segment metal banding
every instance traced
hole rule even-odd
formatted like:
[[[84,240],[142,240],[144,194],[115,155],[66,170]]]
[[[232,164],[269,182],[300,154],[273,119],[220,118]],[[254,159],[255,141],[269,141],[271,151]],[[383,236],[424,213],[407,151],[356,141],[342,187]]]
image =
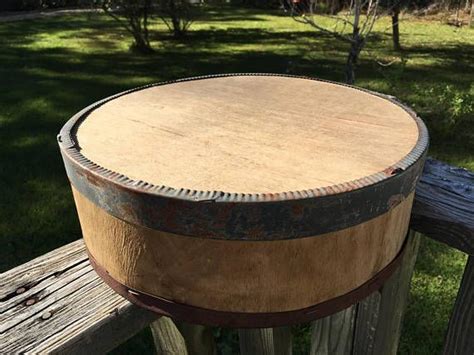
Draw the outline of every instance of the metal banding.
[[[68,176],[73,186],[91,201],[112,215],[128,222],[153,229],[176,234],[196,237],[231,240],[279,240],[313,236],[351,227],[381,215],[393,208],[412,192],[421,174],[428,145],[428,134],[424,124],[413,111],[390,97],[347,85],[312,78],[275,74],[225,74],[184,79],[149,85],[120,93],[93,104],[72,117],[61,130],[58,140]],[[206,79],[227,76],[253,76],[281,76],[326,82],[351,88],[384,98],[405,110],[416,122],[419,133],[418,141],[412,151],[397,163],[383,171],[360,179],[331,186],[305,190],[274,193],[246,194],[217,191],[202,191],[159,186],[142,181],[135,181],[121,174],[95,164],[80,153],[75,136],[78,127],[90,112],[109,101],[124,95],[151,87],[185,81]]]
[[[405,253],[406,240],[402,249],[393,261],[369,280],[357,288],[345,294],[306,308],[292,311],[268,313],[251,313],[216,311],[174,302],[163,298],[152,296],[128,287],[114,279],[94,258],[88,251],[89,259],[94,269],[107,285],[123,297],[135,304],[161,315],[168,316],[176,320],[199,324],[214,326],[246,328],[261,328],[286,326],[309,322],[338,312],[360,301],[380,288],[399,266]]]

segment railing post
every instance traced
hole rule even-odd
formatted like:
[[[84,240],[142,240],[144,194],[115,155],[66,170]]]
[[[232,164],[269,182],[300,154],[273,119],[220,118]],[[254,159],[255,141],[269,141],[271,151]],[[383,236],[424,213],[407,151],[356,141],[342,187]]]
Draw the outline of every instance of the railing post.
[[[239,337],[240,349],[241,355],[275,355],[274,347],[273,328],[262,328],[260,329],[238,329]]]
[[[155,344],[157,355],[215,355],[217,351],[211,327],[199,325],[190,324],[182,322],[173,322],[172,318],[162,317],[150,325]]]
[[[381,296],[380,291],[376,291],[357,304],[356,314],[352,355],[363,355],[374,354],[374,348],[376,328],[379,314],[378,314]]]
[[[186,343],[187,349],[189,355],[215,355],[217,352],[215,341],[212,330],[212,327],[181,322],[175,322],[179,330],[184,338]]]
[[[160,317],[159,319],[153,322],[150,326],[152,333],[156,350],[157,355],[186,355],[188,354],[185,341],[183,337],[172,320],[167,317]]]
[[[468,259],[464,272],[461,284],[450,320],[444,347],[443,354],[450,355],[470,355],[474,354],[474,295],[474,257],[472,254]]]
[[[273,339],[274,349],[275,355],[292,355],[292,339],[291,326],[287,326],[285,327],[281,327],[273,328]]]
[[[312,322],[311,333],[311,344],[310,355],[343,355],[350,354],[351,352],[353,337],[353,330],[355,310],[356,305],[332,315]]]
[[[401,326],[409,292],[409,288],[419,246],[420,238],[419,234],[411,231],[408,236],[403,257],[400,266],[397,270],[386,282],[380,291],[380,294],[375,293],[359,304],[357,314],[353,353],[356,354],[378,354],[391,355],[397,353],[400,334]]]

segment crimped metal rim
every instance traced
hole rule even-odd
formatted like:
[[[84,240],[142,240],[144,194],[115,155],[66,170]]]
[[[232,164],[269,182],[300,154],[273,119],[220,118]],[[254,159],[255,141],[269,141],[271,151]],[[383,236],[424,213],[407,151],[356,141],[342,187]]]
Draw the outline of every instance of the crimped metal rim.
[[[362,188],[379,183],[407,169],[420,159],[427,150],[429,139],[427,128],[422,120],[418,117],[414,111],[393,97],[350,85],[306,76],[299,76],[283,74],[263,73],[230,73],[199,76],[167,81],[146,85],[119,93],[94,103],[79,112],[66,122],[57,138],[60,148],[74,162],[91,173],[95,174],[102,178],[118,185],[124,188],[147,194],[190,201],[234,202],[242,203],[269,202],[306,199],[334,195]],[[92,111],[112,100],[125,95],[152,87],[190,81],[233,76],[269,76],[284,77],[316,81],[347,87],[385,99],[401,108],[411,116],[417,125],[419,134],[416,144],[408,154],[396,163],[379,172],[354,180],[333,185],[302,190],[271,193],[245,193],[216,191],[208,191],[171,187],[164,185],[155,185],[145,181],[132,179],[122,174],[96,164],[81,153],[75,136],[77,129]]]

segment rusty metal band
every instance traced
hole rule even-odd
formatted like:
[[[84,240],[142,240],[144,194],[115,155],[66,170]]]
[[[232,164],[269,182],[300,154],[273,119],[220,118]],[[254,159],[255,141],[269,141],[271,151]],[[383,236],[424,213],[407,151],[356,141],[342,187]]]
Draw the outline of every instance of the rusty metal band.
[[[362,300],[369,295],[382,287],[384,283],[395,271],[400,266],[407,244],[405,239],[402,249],[392,261],[372,278],[357,288],[345,294],[309,307],[292,311],[265,313],[252,313],[217,311],[179,303],[144,293],[129,287],[115,280],[94,258],[88,250],[90,262],[93,268],[106,284],[123,297],[140,307],[145,308],[160,315],[168,316],[176,320],[197,324],[237,328],[262,328],[292,325],[309,322],[338,312]]]
[[[57,137],[68,176],[73,186],[91,201],[112,215],[128,222],[161,231],[195,237],[231,240],[272,240],[291,239],[318,235],[351,227],[386,213],[412,193],[421,174],[428,146],[428,135],[425,125],[414,112],[391,97],[358,88],[354,89],[384,98],[404,109],[417,123],[419,134],[418,141],[408,155],[392,166],[380,172],[357,180],[320,188],[276,193],[248,194],[215,191],[201,191],[153,185],[143,181],[137,181],[98,165],[81,154],[75,135],[80,124],[94,110],[107,102],[124,95],[154,86],[192,80],[203,80],[225,76],[282,76],[327,82],[338,85],[345,85],[312,78],[275,74],[226,74],[191,78],[149,85],[115,95],[93,104],[77,114],[66,123]]]

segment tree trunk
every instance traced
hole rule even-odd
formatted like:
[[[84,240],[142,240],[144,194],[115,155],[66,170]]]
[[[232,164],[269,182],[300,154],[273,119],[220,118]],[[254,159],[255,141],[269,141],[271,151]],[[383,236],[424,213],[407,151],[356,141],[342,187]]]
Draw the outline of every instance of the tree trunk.
[[[471,0],[471,8],[469,20],[469,26],[472,27],[474,23],[474,0]]]
[[[178,38],[183,36],[184,34],[184,33],[181,28],[180,20],[175,16],[173,14],[172,18],[173,32],[174,36]]]
[[[351,44],[349,52],[346,63],[345,80],[347,84],[354,84],[355,80],[355,67],[357,63],[358,57],[362,48],[363,44],[363,40],[360,36],[359,31],[359,23],[362,9],[361,0],[354,0],[354,14],[353,29],[351,39]]]
[[[353,42],[351,45],[350,51],[347,58],[346,64],[345,77],[345,81],[346,83],[351,85],[355,83],[355,69],[360,51],[358,48],[357,43]]]
[[[175,0],[168,0],[169,8],[169,15],[171,20],[173,32],[174,37],[178,38],[184,36],[184,33],[185,34],[181,25],[180,10],[178,7],[179,5],[176,4]]]
[[[342,0],[334,0],[330,1],[330,14],[332,15],[336,15],[342,10],[344,5]]]
[[[149,53],[153,52],[153,49],[152,49],[148,40],[144,34],[140,32],[135,32],[133,33],[134,39],[134,45],[133,47],[140,52],[145,53]]]
[[[391,15],[392,23],[392,32],[393,46],[394,50],[399,51],[401,50],[400,40],[399,27],[399,16],[400,10],[399,3],[398,3],[393,7],[392,12],[392,17]]]

